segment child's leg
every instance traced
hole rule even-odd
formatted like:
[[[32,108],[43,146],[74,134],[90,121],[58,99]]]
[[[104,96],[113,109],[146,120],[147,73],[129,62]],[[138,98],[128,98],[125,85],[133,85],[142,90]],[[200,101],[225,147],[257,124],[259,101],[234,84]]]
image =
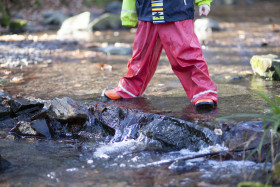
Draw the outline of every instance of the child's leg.
[[[207,64],[203,56],[201,47],[197,37],[194,32],[194,27],[193,20],[185,20],[171,23],[159,24],[159,36],[162,42],[164,48],[167,54],[173,70],[180,80],[190,100],[195,104],[198,100],[203,99],[211,99],[217,103],[217,89],[215,83],[211,80],[209,76]]]
[[[162,45],[159,39],[158,32],[155,25],[151,22],[138,21],[139,23],[134,42],[133,47],[133,54],[132,58],[128,63],[128,71],[125,77],[121,78],[119,82],[118,87],[115,89],[119,95],[123,98],[129,98],[139,96],[141,96],[145,90],[148,84],[155,72],[158,62],[162,49]]]

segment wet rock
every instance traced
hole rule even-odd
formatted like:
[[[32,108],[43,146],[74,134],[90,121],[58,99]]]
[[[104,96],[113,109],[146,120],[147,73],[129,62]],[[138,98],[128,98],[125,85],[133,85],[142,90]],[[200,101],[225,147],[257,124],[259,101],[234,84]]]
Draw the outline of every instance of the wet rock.
[[[111,29],[116,30],[121,28],[121,22],[120,17],[110,13],[105,13],[107,14],[104,14],[98,18],[95,19],[89,24],[91,29],[94,30],[102,30]]]
[[[217,136],[213,131],[207,128],[199,126],[198,124],[193,123],[170,117],[158,115],[152,115],[149,123],[144,126],[140,129],[143,134],[152,139],[158,140],[168,147],[179,148],[187,148],[191,150],[195,150],[196,151],[203,147],[208,147],[206,146],[212,145],[216,142]]]
[[[10,99],[9,102],[10,108],[11,106],[11,110],[14,114],[18,115],[26,113],[30,113],[41,110],[43,108],[44,104],[39,102],[27,100],[25,99]]]
[[[67,16],[64,14],[58,11],[47,10],[49,11],[44,11],[42,14],[44,18],[44,24],[57,25],[62,25],[63,21],[67,19]]]
[[[259,56],[257,55],[252,57],[250,62],[251,64],[252,69],[255,75],[259,75],[259,76],[267,78],[273,80],[280,80],[280,76],[276,73],[275,69],[278,68],[280,69],[280,60],[279,56],[271,54],[267,55],[263,55]]]
[[[0,105],[0,120],[3,118],[9,117],[10,115],[10,109],[6,107]]]
[[[187,148],[193,150],[198,150],[202,147],[214,144],[218,136],[211,130],[193,123],[174,118],[156,114],[144,113],[136,111],[129,109],[122,109],[118,107],[114,106],[110,106],[99,109],[100,113],[99,114],[95,113],[99,116],[98,118],[100,122],[111,129],[114,129],[115,133],[114,136],[113,141],[122,141],[126,139],[135,139],[140,138],[148,143],[150,139],[161,143],[161,147],[168,148],[174,148],[178,149],[183,148]]]
[[[16,133],[17,135],[24,136],[35,136],[42,137],[50,139],[52,137],[51,132],[46,120],[42,119],[41,119],[30,122],[26,122],[24,121],[18,122],[18,123],[10,132]]]
[[[45,119],[39,119],[31,122],[31,127],[34,129],[40,134],[49,139],[53,136],[51,135],[49,127]]]
[[[60,121],[67,121],[80,120],[84,122],[88,119],[88,115],[86,110],[75,101],[70,98],[66,97],[61,99],[57,98],[53,99],[49,110],[50,115],[51,115],[56,119]]]
[[[24,136],[39,136],[40,134],[32,127],[30,122],[25,122],[21,121],[23,122],[19,122],[16,127],[15,126],[12,130],[11,128],[11,132],[13,132],[19,135]]]
[[[257,147],[261,141],[262,137],[264,133],[263,127],[263,123],[259,121],[253,121],[249,122],[241,122],[235,125],[229,130],[224,130],[224,132],[222,136],[222,138],[226,147],[227,147],[231,150],[235,149],[252,148]],[[270,134],[267,134],[266,138],[270,138]]]

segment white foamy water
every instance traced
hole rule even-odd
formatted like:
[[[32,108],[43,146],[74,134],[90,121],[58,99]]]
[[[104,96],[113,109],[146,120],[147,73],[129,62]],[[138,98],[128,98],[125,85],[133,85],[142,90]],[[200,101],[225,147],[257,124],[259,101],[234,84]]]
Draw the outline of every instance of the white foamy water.
[[[126,141],[120,142],[112,143],[98,147],[94,153],[94,157],[97,158],[103,158],[107,159],[111,157],[115,157],[117,156],[124,155],[135,152],[144,150],[145,146],[144,144],[138,141],[132,140],[128,140],[130,141]]]

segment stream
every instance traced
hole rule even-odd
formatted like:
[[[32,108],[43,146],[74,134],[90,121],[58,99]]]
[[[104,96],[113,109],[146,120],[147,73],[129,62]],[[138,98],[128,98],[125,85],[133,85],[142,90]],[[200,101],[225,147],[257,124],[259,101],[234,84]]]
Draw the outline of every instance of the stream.
[[[127,62],[131,55],[115,55],[102,52],[97,48],[105,48],[111,45],[124,47],[129,49],[132,45],[135,29],[116,31],[93,31],[93,38],[91,42],[73,41],[60,41],[53,31],[38,33],[0,36],[0,44],[1,82],[0,87],[4,92],[15,96],[51,100],[55,98],[69,97],[83,103],[104,103],[109,106],[117,106],[122,108],[135,109],[145,113],[150,113],[168,116],[195,123],[206,123],[213,124],[217,123],[216,118],[239,114],[257,114],[264,113],[269,109],[269,105],[258,96],[258,92],[263,92],[272,98],[280,93],[280,82],[267,80],[253,76],[250,64],[250,59],[253,55],[272,54],[280,54],[280,3],[276,1],[266,3],[256,3],[245,12],[246,6],[218,6],[213,8],[214,13],[211,18],[218,21],[222,31],[213,32],[205,39],[201,40],[203,51],[209,67],[210,75],[217,85],[219,94],[219,100],[218,107],[210,113],[204,114],[197,113],[187,97],[179,81],[172,71],[164,50],[159,62],[157,70],[147,89],[142,97],[109,102],[100,96],[103,89],[109,86],[113,87],[117,85],[119,78],[126,73]],[[198,186],[202,187],[215,186],[234,186],[243,181],[256,181],[265,183],[271,163],[259,163],[248,160],[233,160],[226,157],[202,157],[177,161],[166,164],[164,162],[170,160],[175,160],[182,157],[194,157],[198,155],[219,151],[229,151],[228,147],[223,144],[219,144],[203,147],[196,151],[189,149],[159,150],[147,148],[139,139],[129,139],[119,142],[114,142],[105,139],[99,140],[94,138],[89,140],[67,138],[63,139],[44,139],[33,137],[19,137],[9,133],[11,127],[0,126],[0,169],[0,186],[114,186],[118,187],[129,186]],[[260,118],[244,117],[229,120],[228,123],[235,124],[261,120]],[[260,6],[264,6],[264,11],[258,15],[256,11]]]

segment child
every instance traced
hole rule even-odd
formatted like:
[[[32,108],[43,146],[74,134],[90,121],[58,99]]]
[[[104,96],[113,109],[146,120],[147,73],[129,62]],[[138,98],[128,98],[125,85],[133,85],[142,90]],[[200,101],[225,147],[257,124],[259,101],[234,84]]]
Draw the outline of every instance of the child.
[[[155,72],[162,49],[164,48],[172,67],[172,69],[179,79],[188,97],[198,110],[202,108],[212,110],[217,102],[217,89],[215,83],[211,80],[209,76],[207,64],[203,56],[200,44],[194,32],[194,3],[199,6],[199,15],[207,16],[210,11],[210,4],[212,0],[185,0],[136,0],[136,9],[135,6],[135,0],[124,0],[121,18],[123,25],[132,26],[136,25],[138,16],[139,23],[135,37],[133,49],[133,55],[131,59],[128,63],[128,71],[125,77],[121,78],[117,87],[113,89],[104,91],[104,95],[110,99],[131,98],[142,95]]]

